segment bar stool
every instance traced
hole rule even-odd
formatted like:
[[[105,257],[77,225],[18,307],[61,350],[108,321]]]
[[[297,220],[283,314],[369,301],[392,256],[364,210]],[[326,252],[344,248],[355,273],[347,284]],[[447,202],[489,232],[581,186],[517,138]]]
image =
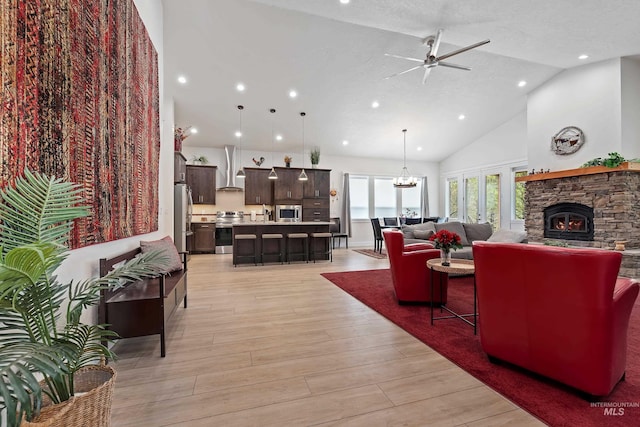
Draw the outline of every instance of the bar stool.
[[[236,246],[236,250],[233,255],[234,263],[234,268],[236,265],[240,258],[249,258],[253,259],[255,265],[257,265],[257,243],[256,245],[257,236],[254,234],[236,234],[234,237],[235,240],[240,241],[251,241],[253,246],[253,255],[240,255],[240,242],[237,242]]]
[[[308,233],[287,233],[287,260],[290,265],[292,255],[294,256],[302,255],[304,261],[308,262],[309,259],[308,254]],[[302,240],[303,252],[291,252],[292,243],[297,240]]]
[[[283,235],[279,233],[267,233],[262,235],[262,254],[261,252],[262,263],[264,266],[264,259],[265,255],[278,255],[281,265],[283,262],[283,250],[282,245],[284,241]],[[266,241],[270,240],[278,240],[278,252],[265,252]]]
[[[332,233],[328,232],[315,232],[310,234],[310,250],[309,257],[312,257],[315,264],[317,254],[328,255],[331,262],[332,262]],[[327,249],[319,252],[316,251],[316,239],[323,239],[322,245],[326,245]]]

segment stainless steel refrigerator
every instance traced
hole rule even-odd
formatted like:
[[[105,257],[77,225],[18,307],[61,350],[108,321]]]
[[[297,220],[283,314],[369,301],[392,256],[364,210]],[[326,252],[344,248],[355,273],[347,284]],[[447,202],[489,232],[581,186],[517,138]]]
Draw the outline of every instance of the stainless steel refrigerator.
[[[192,199],[191,195],[191,191],[187,184],[180,183],[174,185],[174,239],[176,247],[178,251],[187,251],[187,235],[191,234]]]

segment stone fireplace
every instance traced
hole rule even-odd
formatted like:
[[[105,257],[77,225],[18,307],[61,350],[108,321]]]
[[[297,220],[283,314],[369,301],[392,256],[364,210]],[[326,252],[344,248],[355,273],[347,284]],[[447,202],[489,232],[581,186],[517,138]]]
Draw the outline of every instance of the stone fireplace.
[[[626,250],[623,254],[623,270],[633,277],[640,277],[640,163],[626,163],[617,168],[594,167],[530,175],[517,180],[526,182],[525,209],[525,228],[529,242],[540,243],[551,240],[561,241],[573,246],[613,249],[616,241],[625,241]]]

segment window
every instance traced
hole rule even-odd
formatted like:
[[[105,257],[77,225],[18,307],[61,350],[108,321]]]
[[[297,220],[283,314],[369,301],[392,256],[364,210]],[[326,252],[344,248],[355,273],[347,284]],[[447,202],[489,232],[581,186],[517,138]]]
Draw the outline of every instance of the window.
[[[350,192],[351,214],[352,219],[361,219],[405,216],[412,217],[420,217],[422,211],[421,207],[422,197],[422,183],[420,179],[414,188],[398,189],[393,186],[393,178],[388,177],[364,176],[350,175]]]
[[[500,174],[485,175],[485,213],[486,221],[491,224],[493,230],[498,230],[500,227]]]
[[[369,219],[369,180],[367,176],[350,176],[349,180],[350,188],[351,218],[354,219]]]
[[[420,179],[415,187],[399,190],[398,189],[399,197],[399,201],[401,208],[400,216],[401,215],[408,217],[420,217],[422,212],[421,207],[422,179],[421,181]]]
[[[479,180],[477,176],[465,178],[465,212],[466,216],[464,222],[471,223],[477,223],[479,218],[479,186],[478,184]]]
[[[513,200],[512,219],[515,220],[524,220],[525,206],[525,182],[514,182],[512,200]],[[517,178],[527,176],[527,170],[514,170],[514,181],[516,177]]]
[[[446,196],[447,200],[447,210],[446,215],[451,219],[458,219],[458,182],[457,178],[447,180]]]
[[[374,213],[373,217],[381,218],[386,217],[393,217],[397,216],[396,199],[396,190],[393,184],[393,178],[382,178],[376,177],[374,180]]]

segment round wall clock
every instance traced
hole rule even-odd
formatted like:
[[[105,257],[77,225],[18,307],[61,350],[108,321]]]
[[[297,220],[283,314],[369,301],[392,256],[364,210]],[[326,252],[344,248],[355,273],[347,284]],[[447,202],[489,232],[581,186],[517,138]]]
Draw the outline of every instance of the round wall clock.
[[[582,130],[574,126],[570,126],[562,129],[552,137],[551,146],[551,150],[558,155],[567,155],[576,152],[583,144],[585,140]]]

